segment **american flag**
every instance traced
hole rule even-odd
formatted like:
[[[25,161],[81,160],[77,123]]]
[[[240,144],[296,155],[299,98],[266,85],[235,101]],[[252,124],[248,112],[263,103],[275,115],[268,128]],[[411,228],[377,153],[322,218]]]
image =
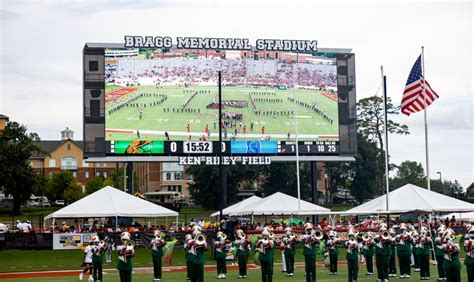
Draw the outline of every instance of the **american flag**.
[[[410,73],[403,93],[401,109],[402,113],[409,115],[416,112],[423,110],[425,107],[425,99],[426,101],[426,106],[428,106],[435,100],[439,97],[434,91],[426,80],[424,80],[422,73],[421,55],[420,55],[412,68]],[[423,95],[423,88],[425,88],[425,95]]]

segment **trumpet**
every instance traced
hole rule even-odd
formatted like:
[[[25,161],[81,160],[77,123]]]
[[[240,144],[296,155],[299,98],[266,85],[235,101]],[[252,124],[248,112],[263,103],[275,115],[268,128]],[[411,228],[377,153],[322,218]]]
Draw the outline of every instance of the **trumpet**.
[[[133,240],[128,240],[126,243],[126,251],[129,252],[134,251],[135,243]]]
[[[196,237],[195,242],[198,245],[204,245],[206,242],[206,236],[202,234],[198,234]]]
[[[240,233],[237,235],[239,239],[243,239],[242,240],[246,238],[246,234],[244,233]]]
[[[290,239],[293,240],[297,237],[296,236],[292,231],[289,236]]]

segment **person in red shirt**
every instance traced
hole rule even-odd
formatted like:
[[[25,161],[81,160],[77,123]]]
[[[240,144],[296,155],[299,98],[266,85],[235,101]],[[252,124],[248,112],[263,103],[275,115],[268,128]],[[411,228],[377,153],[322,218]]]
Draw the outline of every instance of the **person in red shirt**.
[[[209,131],[208,126],[207,124],[205,129],[206,135]]]
[[[263,136],[265,133],[265,127],[263,126],[261,130]]]
[[[246,126],[244,124],[243,128],[243,132],[245,135],[246,131]]]
[[[187,132],[190,133],[190,126],[191,125],[187,124]]]

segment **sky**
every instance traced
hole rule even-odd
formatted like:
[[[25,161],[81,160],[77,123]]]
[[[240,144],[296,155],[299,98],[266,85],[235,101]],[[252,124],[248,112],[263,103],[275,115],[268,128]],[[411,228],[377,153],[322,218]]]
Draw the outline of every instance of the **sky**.
[[[38,133],[43,140],[59,139],[61,130],[67,126],[75,131],[75,139],[82,140],[82,48],[86,42],[123,43],[123,35],[184,36],[249,38],[252,43],[258,38],[318,40],[318,47],[351,48],[356,55],[356,86],[358,99],[380,94],[380,66],[383,65],[388,84],[387,91],[395,104],[400,104],[404,86],[410,70],[421,51],[421,46],[425,46],[425,66],[426,78],[440,97],[428,109],[430,172],[432,178],[438,178],[441,171],[443,180],[458,180],[465,188],[474,181],[473,80],[473,27],[473,6],[471,1],[283,1],[276,0],[268,1],[147,1],[143,0],[123,1],[34,1],[0,0],[0,113],[9,116],[11,120],[25,124],[32,131]],[[395,120],[408,125],[411,133],[407,136],[389,135],[391,163],[398,164],[406,160],[421,162],[425,168],[424,131],[423,112],[408,116],[396,115]]]

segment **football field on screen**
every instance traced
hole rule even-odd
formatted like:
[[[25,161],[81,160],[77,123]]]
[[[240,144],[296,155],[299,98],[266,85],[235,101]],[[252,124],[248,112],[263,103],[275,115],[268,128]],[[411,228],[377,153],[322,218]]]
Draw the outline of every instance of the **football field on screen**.
[[[264,127],[264,136],[270,136],[271,140],[288,140],[288,132],[291,140],[295,138],[296,119],[298,128],[299,140],[313,141],[322,140],[338,141],[338,105],[335,97],[319,90],[301,89],[289,89],[281,90],[276,88],[254,87],[222,86],[223,113],[242,114],[242,120],[235,120],[236,126],[227,128],[227,140],[237,131],[236,140],[258,140],[262,138],[262,127]],[[212,140],[218,140],[218,108],[207,108],[212,103],[217,101],[218,88],[213,86],[173,87],[135,86],[136,90],[121,97],[116,101],[124,101],[129,98],[144,94],[132,102],[138,104],[146,104],[143,108],[127,106],[115,111],[109,111],[114,102],[108,102],[106,108],[106,140],[125,140],[142,139],[165,140],[165,131],[169,134],[171,140],[187,140],[191,134],[191,140],[197,140],[203,135]],[[247,106],[238,108],[230,105],[232,101],[247,102]],[[256,107],[260,114],[255,114],[250,96],[252,92]],[[194,91],[198,91],[188,103],[183,111],[182,106],[190,97]],[[160,103],[156,103],[161,97],[154,94],[166,95],[166,99]],[[107,93],[118,88],[107,85]],[[290,99],[294,97],[300,102],[295,105]],[[206,125],[210,132],[209,137],[206,133]],[[318,112],[310,107],[317,106]]]

